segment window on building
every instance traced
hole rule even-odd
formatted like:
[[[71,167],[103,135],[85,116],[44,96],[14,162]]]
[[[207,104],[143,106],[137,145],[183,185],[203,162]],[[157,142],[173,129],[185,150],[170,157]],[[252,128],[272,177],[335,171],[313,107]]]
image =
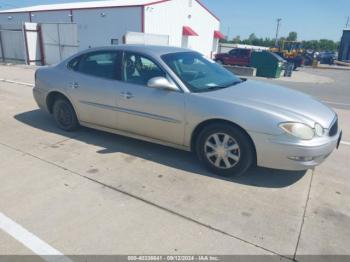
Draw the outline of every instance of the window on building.
[[[148,81],[152,78],[157,77],[166,77],[166,73],[155,63],[149,59],[141,55],[127,52],[124,56],[122,68],[123,81],[130,83],[142,85],[147,85]]]

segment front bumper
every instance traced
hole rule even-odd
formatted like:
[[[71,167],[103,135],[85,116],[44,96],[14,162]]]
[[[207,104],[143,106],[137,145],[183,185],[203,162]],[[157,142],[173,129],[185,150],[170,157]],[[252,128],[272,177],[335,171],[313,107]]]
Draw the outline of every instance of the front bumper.
[[[341,130],[333,137],[328,137],[330,136],[315,139],[308,141],[299,141],[292,138],[289,138],[284,135],[278,136],[251,132],[249,133],[255,144],[257,156],[257,165],[263,167],[286,170],[307,170],[321,164],[337,147],[341,136]]]

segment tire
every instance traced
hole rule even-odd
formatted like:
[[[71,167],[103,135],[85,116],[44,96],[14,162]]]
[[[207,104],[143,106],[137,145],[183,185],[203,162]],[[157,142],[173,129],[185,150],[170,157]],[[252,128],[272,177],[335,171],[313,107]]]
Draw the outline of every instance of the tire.
[[[196,141],[196,151],[198,158],[208,170],[218,175],[227,177],[240,175],[245,173],[255,162],[255,151],[254,146],[246,133],[239,128],[233,125],[222,123],[212,124],[204,128],[200,133]],[[217,145],[215,137],[219,140],[219,147]],[[233,148],[230,151],[229,148]]]
[[[216,60],[216,64],[217,63],[220,65],[224,65],[224,62],[221,60]]]
[[[74,131],[78,129],[79,127],[79,123],[75,112],[73,107],[70,102],[66,99],[62,98],[58,98],[54,103],[53,108],[53,114],[55,121],[59,128],[66,131]]]

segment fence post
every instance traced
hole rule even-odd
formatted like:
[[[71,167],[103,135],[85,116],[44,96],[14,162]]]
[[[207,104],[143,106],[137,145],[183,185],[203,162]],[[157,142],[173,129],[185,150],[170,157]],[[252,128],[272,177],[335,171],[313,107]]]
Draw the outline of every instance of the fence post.
[[[36,25],[38,26],[37,28],[39,36],[39,44],[41,59],[41,64],[44,65],[45,65],[46,61],[45,60],[45,55],[44,46],[43,37],[42,28],[41,24]]]
[[[0,45],[1,49],[0,50],[1,52],[2,62],[5,62],[5,55],[3,45],[2,36],[2,32],[1,30],[2,28],[0,24]]]
[[[26,64],[28,65],[30,64],[30,60],[29,53],[28,44],[27,33],[25,23],[23,23],[23,28],[24,40],[25,44],[26,60]]]

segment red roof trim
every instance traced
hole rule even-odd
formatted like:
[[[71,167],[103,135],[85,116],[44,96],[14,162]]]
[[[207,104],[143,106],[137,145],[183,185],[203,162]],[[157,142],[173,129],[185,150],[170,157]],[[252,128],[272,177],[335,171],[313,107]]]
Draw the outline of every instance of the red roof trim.
[[[187,26],[183,26],[183,35],[188,36],[198,36],[198,35],[191,27]]]
[[[122,8],[131,7],[129,8],[136,7],[143,7],[158,4],[170,1],[172,0],[159,0],[161,1],[157,1],[148,3],[141,5],[118,6],[98,7],[89,7],[83,8],[85,7],[75,8],[55,9],[56,10],[49,9],[47,10],[43,9],[45,10],[30,11],[30,12],[34,13],[35,12],[46,12],[65,11],[69,11],[83,10],[96,9],[115,8]],[[201,0],[196,0],[196,2],[200,5],[215,18],[219,21],[221,20],[203,4],[199,1]],[[0,13],[1,14],[14,14],[19,13],[17,14],[24,13],[28,13],[29,11],[11,11],[7,12],[4,12]]]
[[[145,5],[132,5],[128,6],[111,6],[93,7],[89,7],[71,8],[57,9],[53,9],[30,11],[22,11],[4,12],[0,13],[0,15],[3,14],[20,14],[27,13],[32,12],[30,13],[48,12],[53,12],[66,11],[70,12],[71,10],[73,11],[88,10],[95,9],[99,9],[118,8],[129,8],[142,7]]]
[[[214,33],[214,38],[219,39],[223,39],[226,37],[219,31],[215,30]]]
[[[200,0],[196,0],[196,2],[200,5],[208,12],[216,19],[219,21],[220,21],[220,18],[219,18],[212,12],[202,3],[201,4]]]
[[[131,7],[129,8],[138,7],[142,7],[159,4],[170,1],[172,0],[159,0],[161,1],[157,1],[144,4],[134,5],[116,6],[110,6],[92,7],[87,7],[71,8],[53,9],[47,9],[32,11],[14,11],[4,12],[0,13],[1,14],[10,14],[21,13],[25,13],[32,12],[30,13],[39,12],[48,12],[63,11],[67,11],[74,10],[72,11],[81,10],[97,9],[116,8],[126,8]]]

